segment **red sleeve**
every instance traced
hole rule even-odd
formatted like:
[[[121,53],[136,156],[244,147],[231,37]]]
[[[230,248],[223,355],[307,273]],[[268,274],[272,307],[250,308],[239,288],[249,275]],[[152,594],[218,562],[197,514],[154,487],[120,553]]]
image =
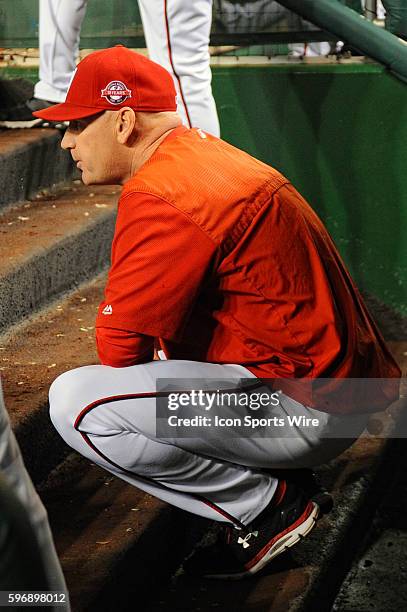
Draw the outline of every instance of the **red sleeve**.
[[[96,331],[99,354],[105,362],[116,361],[116,356],[111,360],[110,355],[122,355],[116,362],[132,361],[132,352],[137,362],[142,352],[147,352],[147,340],[141,341],[137,336],[160,337],[178,342],[214,256],[217,246],[198,225],[170,203],[148,194],[130,192],[119,203],[115,234],[112,245],[112,259],[104,300],[99,307],[96,323]],[[123,334],[113,334],[112,330],[123,330]]]
[[[97,348],[100,361],[103,365],[108,365],[114,367],[127,367],[141,363],[145,363],[153,360],[154,352],[154,339],[147,336],[140,335],[136,332],[131,332],[123,330],[99,327],[97,331],[96,339],[97,343]]]

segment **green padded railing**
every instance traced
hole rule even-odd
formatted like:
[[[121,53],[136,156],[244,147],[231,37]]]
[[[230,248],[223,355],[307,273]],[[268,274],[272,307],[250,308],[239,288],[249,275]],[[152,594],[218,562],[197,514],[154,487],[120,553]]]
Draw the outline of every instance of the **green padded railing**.
[[[279,0],[281,4],[320,27],[329,31],[354,46],[365,54],[383,64],[400,79],[407,82],[407,45],[393,34],[378,27],[354,11],[335,0]]]

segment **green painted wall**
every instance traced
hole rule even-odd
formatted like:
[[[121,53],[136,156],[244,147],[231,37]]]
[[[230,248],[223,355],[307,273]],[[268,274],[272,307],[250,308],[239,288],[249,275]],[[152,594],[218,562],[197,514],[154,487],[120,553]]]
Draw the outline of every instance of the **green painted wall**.
[[[326,223],[359,286],[402,314],[407,314],[407,87],[375,64],[353,65],[298,65],[214,68],[213,87],[219,110],[224,138],[274,166],[286,175],[309,201]]]

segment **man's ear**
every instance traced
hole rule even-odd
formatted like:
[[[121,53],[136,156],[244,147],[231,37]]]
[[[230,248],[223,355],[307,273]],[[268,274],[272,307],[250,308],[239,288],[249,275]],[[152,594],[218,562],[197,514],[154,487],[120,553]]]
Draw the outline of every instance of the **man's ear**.
[[[130,144],[133,138],[136,126],[136,115],[133,109],[129,107],[123,107],[117,111],[116,122],[116,133],[117,141],[121,144]]]

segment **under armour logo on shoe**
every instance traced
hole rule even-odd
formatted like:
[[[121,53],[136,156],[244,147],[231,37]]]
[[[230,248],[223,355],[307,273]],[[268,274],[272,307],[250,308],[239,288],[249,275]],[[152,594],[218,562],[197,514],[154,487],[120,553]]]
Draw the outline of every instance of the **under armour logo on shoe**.
[[[245,548],[249,547],[250,545],[248,542],[252,536],[257,537],[258,537],[258,531],[254,531],[256,532],[251,532],[246,535],[245,538],[239,537],[238,540],[238,544],[240,544]]]
[[[109,304],[107,305],[106,305],[102,312],[103,315],[112,315],[113,310],[111,305]]]

